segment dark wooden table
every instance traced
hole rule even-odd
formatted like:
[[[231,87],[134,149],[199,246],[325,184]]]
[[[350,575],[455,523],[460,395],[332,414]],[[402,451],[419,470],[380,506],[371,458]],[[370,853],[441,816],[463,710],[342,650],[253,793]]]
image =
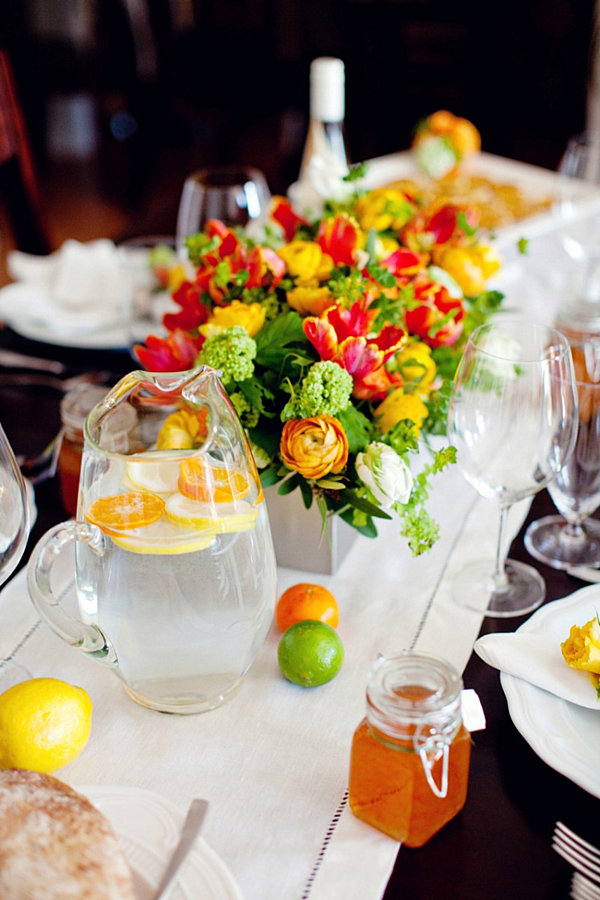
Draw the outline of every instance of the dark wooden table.
[[[489,900],[544,900],[568,897],[571,869],[550,847],[555,820],[560,819],[594,843],[600,846],[600,801],[549,767],[534,753],[512,724],[497,672],[473,654],[464,673],[464,684],[478,692],[487,717],[487,729],[474,734],[468,799],[464,810],[423,848],[415,850],[401,849],[384,900],[432,900],[436,898],[485,898]],[[40,453],[58,430],[60,393],[51,388],[28,388],[0,385],[0,419],[16,452],[32,456]],[[111,383],[137,366],[128,351],[89,351],[66,349],[30,342],[5,329],[0,332],[0,346],[61,361],[67,365],[67,374],[108,368],[115,376]],[[523,547],[523,533],[528,522],[554,510],[545,490],[534,499],[528,520],[512,548],[511,555],[536,565],[546,580],[548,601],[561,597],[583,586],[583,582],[532,561]],[[37,518],[22,565],[38,538],[52,525],[66,518],[56,478],[36,485]],[[524,617],[505,620],[485,619],[481,633],[514,630],[524,621]]]

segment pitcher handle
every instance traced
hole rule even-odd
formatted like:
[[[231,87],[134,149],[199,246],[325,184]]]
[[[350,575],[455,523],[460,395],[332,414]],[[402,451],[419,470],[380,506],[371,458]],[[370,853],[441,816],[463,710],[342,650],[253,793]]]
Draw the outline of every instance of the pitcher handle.
[[[70,545],[76,542],[85,542],[92,551],[99,556],[103,555],[105,548],[105,539],[101,530],[95,526],[84,522],[72,521],[58,524],[49,530],[35,546],[28,564],[28,589],[34,605],[42,618],[57,635],[70,645],[109,665],[116,664],[116,656],[109,641],[97,625],[85,622],[68,614],[61,605],[60,598],[55,595],[51,585],[51,571],[60,554]]]

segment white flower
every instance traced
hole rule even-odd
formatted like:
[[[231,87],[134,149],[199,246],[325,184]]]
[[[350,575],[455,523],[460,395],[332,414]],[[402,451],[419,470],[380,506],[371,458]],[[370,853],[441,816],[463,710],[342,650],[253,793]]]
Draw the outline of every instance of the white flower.
[[[407,464],[392,448],[380,442],[373,442],[367,446],[365,451],[357,454],[356,463],[356,470],[360,479],[370,490],[382,507],[389,508],[396,502],[406,503],[409,499],[413,483],[413,477]]]

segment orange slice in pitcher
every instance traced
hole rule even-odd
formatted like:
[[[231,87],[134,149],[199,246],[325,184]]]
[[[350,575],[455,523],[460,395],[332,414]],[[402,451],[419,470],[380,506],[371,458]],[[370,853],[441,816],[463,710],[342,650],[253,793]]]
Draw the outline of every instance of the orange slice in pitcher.
[[[155,494],[148,492],[132,491],[126,493],[105,497],[101,497],[92,502],[84,514],[86,521],[97,526],[105,533],[111,535],[118,535],[124,532],[145,527],[154,523],[160,519],[164,511],[165,503],[163,499]]]
[[[186,498],[203,502],[230,503],[242,498],[250,491],[250,480],[246,475],[238,470],[209,465],[199,458],[195,457],[181,462],[178,484],[179,491]]]

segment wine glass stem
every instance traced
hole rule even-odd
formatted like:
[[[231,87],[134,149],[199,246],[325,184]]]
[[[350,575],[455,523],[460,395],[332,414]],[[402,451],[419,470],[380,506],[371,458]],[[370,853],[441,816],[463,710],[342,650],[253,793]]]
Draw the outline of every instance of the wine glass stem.
[[[503,552],[504,540],[504,534],[506,517],[509,507],[505,505],[500,506],[500,511],[497,546],[496,551],[495,566],[492,578],[495,590],[501,591],[508,589],[509,583],[506,571],[506,553]]]

